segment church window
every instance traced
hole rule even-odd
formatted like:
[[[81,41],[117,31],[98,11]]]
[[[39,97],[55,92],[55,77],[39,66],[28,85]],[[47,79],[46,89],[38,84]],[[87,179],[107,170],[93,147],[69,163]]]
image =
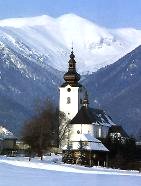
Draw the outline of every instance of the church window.
[[[102,136],[102,130],[100,126],[98,131],[99,135],[98,135],[100,139]]]
[[[80,131],[78,129],[77,134],[80,134]]]
[[[67,91],[70,92],[71,90],[71,88],[68,88]]]
[[[67,104],[70,104],[71,102],[71,101],[70,97],[67,97]]]

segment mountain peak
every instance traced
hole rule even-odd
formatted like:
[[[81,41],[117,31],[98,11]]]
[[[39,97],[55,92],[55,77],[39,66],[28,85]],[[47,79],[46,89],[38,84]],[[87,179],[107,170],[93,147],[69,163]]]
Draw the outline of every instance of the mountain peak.
[[[31,17],[19,18],[12,18],[0,20],[0,26],[3,27],[10,27],[19,28],[29,26],[45,25],[46,24],[54,21],[54,18],[51,17],[46,15],[42,15],[42,16]]]
[[[51,66],[60,70],[64,70],[66,64],[68,52],[70,50],[73,40],[74,48],[75,52],[78,63],[78,68],[79,72],[84,72],[84,73],[96,71],[98,69],[107,65],[111,64],[141,44],[141,31],[132,28],[120,29],[108,29],[100,26],[90,21],[75,14],[70,13],[61,16],[57,18],[53,18],[47,15],[37,16],[38,17],[15,18],[0,20],[0,41],[15,44],[11,47],[16,47],[21,48],[16,42],[17,40],[25,44],[32,49],[38,51],[42,55],[44,55],[48,57]]]

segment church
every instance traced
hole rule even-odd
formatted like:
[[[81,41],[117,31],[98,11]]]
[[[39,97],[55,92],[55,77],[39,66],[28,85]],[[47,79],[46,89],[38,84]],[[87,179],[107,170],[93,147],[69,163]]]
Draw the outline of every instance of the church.
[[[76,69],[76,65],[75,56],[72,50],[68,64],[68,71],[64,75],[64,82],[59,89],[60,89],[60,93],[59,108],[60,112],[64,113],[66,119],[62,119],[60,125],[61,132],[60,133],[63,137],[60,143],[60,147],[63,153],[63,161],[65,162],[85,164],[85,161],[91,165],[101,165],[106,166],[107,156],[109,151],[100,140],[100,138],[105,138],[108,134],[110,127],[115,125],[112,120],[111,117],[106,114],[103,110],[91,108],[89,106],[88,94],[86,88],[79,82],[81,77],[79,73],[78,73]]]

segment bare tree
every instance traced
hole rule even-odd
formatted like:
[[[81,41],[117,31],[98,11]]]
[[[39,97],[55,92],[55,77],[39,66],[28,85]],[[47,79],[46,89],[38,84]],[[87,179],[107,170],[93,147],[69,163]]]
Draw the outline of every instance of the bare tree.
[[[29,144],[30,148],[31,146],[31,151],[37,153],[41,158],[42,160],[43,155],[43,151],[48,150],[54,145],[55,145],[57,139],[58,133],[58,112],[50,101],[47,101],[45,105],[43,107],[39,107],[38,110],[38,114],[24,125],[22,133],[23,139],[25,143]]]
[[[60,147],[61,147],[66,144],[67,141],[67,144],[70,138],[70,133],[71,132],[70,123],[69,125],[70,121],[66,116],[65,113],[61,112],[59,112],[59,143]]]

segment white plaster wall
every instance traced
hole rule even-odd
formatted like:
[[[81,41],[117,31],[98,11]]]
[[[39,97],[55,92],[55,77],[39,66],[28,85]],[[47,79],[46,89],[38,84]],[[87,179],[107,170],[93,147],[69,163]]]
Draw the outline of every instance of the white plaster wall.
[[[82,105],[80,102],[80,99],[84,99],[85,92],[85,88],[81,87],[83,88],[77,87],[72,87],[69,85],[65,86],[67,87],[60,87],[60,97],[59,106],[59,110],[65,113],[68,119],[70,119],[70,120],[74,118],[74,117],[78,112]],[[67,98],[70,97],[71,102],[68,105],[67,101]],[[71,90],[70,92],[66,91],[68,90],[69,87]]]
[[[107,134],[108,136],[109,127],[101,125],[93,125],[94,129],[93,128],[94,132],[94,137],[97,138],[106,138]]]
[[[94,125],[93,123],[94,136],[96,138],[100,137],[99,136],[99,125]]]
[[[102,138],[106,138],[108,134],[109,129],[110,128],[106,126],[102,126]]]
[[[88,133],[92,135],[92,137],[94,133],[93,129],[93,125],[91,124],[73,124],[71,128],[71,132],[70,141],[72,139],[77,135],[79,134],[76,132],[80,131],[80,134],[78,135],[83,134],[88,134]]]

